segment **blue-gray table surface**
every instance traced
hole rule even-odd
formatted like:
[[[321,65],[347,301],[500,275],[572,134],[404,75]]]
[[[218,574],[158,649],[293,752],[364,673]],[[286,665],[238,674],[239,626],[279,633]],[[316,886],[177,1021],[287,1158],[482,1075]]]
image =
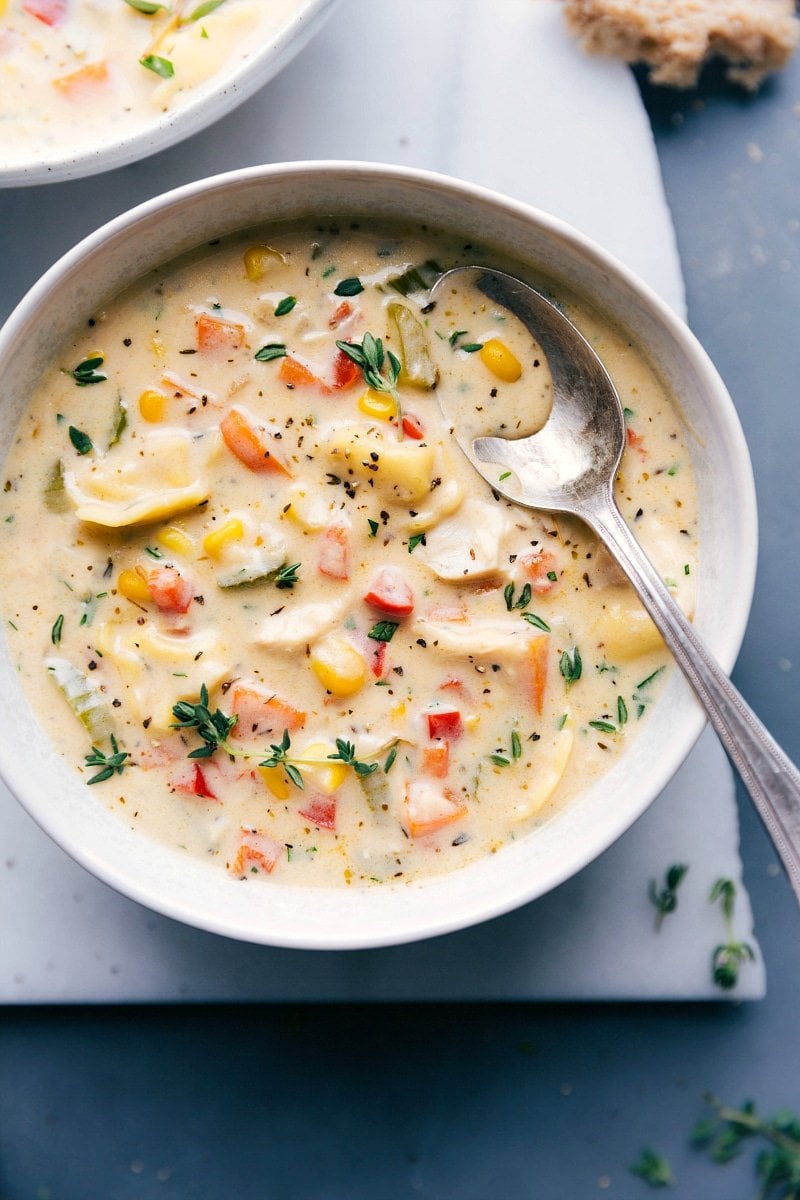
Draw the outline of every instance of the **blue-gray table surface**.
[[[669,1194],[683,1200],[749,1200],[757,1194],[750,1148],[734,1163],[719,1167],[688,1144],[709,1091],[734,1104],[751,1096],[764,1111],[800,1106],[800,923],[796,903],[746,797],[740,796],[745,875],[768,972],[767,999],[744,1005],[337,1005],[9,1008],[0,1013],[0,1200],[123,1200],[134,1197],[392,1200],[396,1197],[559,1200],[607,1195],[632,1200],[654,1193],[628,1170],[645,1145],[667,1156],[677,1181]],[[753,614],[733,679],[794,759],[800,760],[796,671],[800,664],[798,514],[800,247],[800,63],[799,59],[753,98],[733,90],[711,71],[696,91],[680,94],[640,84],[654,130],[685,275],[690,324],[715,361],[737,405],[752,453],[760,510],[761,546]],[[46,247],[31,247],[31,281],[50,261]]]

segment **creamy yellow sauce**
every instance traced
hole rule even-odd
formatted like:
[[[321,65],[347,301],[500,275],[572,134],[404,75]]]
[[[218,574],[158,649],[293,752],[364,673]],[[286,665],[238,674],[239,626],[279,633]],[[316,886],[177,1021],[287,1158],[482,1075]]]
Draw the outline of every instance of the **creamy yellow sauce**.
[[[149,0],[144,0],[39,0],[0,0],[0,139],[3,167],[76,155],[140,133],[181,108],[204,83],[240,65],[285,25],[299,6],[299,0],[225,0],[215,7],[201,0],[177,0],[153,5],[155,12],[139,11]]]
[[[406,881],[452,869],[525,835],[609,768],[626,749],[659,693],[669,659],[651,623],[595,538],[579,522],[520,509],[494,494],[457,448],[443,412],[464,411],[501,430],[546,419],[550,384],[543,353],[508,314],[467,293],[430,306],[426,289],[439,270],[480,256],[449,237],[353,224],[274,228],[235,237],[169,265],[86,319],[42,376],[5,465],[0,524],[0,568],[6,636],[32,706],[64,754],[120,820],[240,878],[332,885]],[[559,295],[614,377],[626,409],[629,437],[616,488],[623,512],[685,610],[691,613],[697,560],[695,495],[689,447],[680,415],[645,359],[608,321]]]

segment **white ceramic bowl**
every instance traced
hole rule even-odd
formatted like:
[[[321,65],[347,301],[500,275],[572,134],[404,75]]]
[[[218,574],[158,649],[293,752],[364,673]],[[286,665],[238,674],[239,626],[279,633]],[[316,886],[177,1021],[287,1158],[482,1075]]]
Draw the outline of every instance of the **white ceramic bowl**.
[[[694,437],[701,543],[696,626],[725,669],[732,668],[744,632],[754,583],[757,535],[754,490],[748,452],[731,400],[713,366],[685,325],[644,285],[593,243],[552,217],[478,187],[433,174],[377,165],[321,162],[248,169],[192,184],[146,203],[107,224],[62,258],[23,299],[0,334],[1,453],[4,458],[25,404],[43,369],[77,321],[146,271],[191,247],[245,226],[317,214],[423,221],[493,245],[516,261],[537,267],[612,313],[646,352],[680,403]],[[0,654],[0,681],[7,715],[0,727],[0,773],[36,821],[83,866],[123,893],[180,921],[244,940],[298,948],[353,948],[400,943],[467,926],[512,909],[546,892],[584,867],[626,830],[657,796],[689,752],[704,723],[699,707],[676,669],[635,742],[607,775],[531,835],[459,871],[418,884],[320,891],[281,884],[240,888],[221,870],[135,835],[106,809],[54,749],[30,712],[4,645]]]
[[[82,137],[78,123],[73,143],[66,142],[51,154],[42,154],[32,141],[30,153],[24,160],[0,153],[0,188],[49,183],[88,176],[114,169],[157,153],[200,131],[227,114],[252,95],[275,75],[300,51],[329,15],[337,0],[295,0],[296,8],[259,47],[251,42],[232,58],[230,64],[207,81],[196,85],[167,112],[153,112],[152,117],[132,132],[119,134],[109,122],[106,136]]]

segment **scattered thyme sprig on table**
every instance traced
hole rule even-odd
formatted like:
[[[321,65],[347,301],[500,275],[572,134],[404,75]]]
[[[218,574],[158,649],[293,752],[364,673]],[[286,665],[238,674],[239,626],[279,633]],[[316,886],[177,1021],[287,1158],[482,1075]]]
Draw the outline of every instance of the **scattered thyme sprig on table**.
[[[647,1147],[642,1149],[639,1159],[629,1167],[630,1173],[640,1178],[650,1186],[654,1188],[671,1186],[674,1182],[674,1177],[670,1166],[666,1158]]]
[[[755,1160],[755,1171],[760,1187],[757,1200],[800,1200],[800,1118],[793,1112],[787,1109],[780,1110],[768,1119],[758,1116],[753,1101],[747,1101],[738,1109],[726,1106],[713,1096],[707,1096],[706,1101],[714,1111],[714,1116],[699,1121],[691,1134],[691,1141],[697,1147],[707,1149],[714,1163],[725,1164],[738,1155],[749,1138],[759,1138],[768,1144],[759,1150]]]
[[[734,936],[732,923],[736,892],[735,884],[728,878],[718,878],[713,885],[709,897],[709,902],[713,904],[720,899],[723,912],[727,940],[715,947],[712,957],[712,977],[715,984],[726,990],[734,988],[738,981],[741,964],[755,960],[755,952],[748,943],[737,940]]]
[[[209,699],[207,687],[204,683],[200,689],[200,701],[196,704],[186,701],[180,701],[173,706],[173,715],[177,718],[171,728],[182,729],[195,729],[205,744],[188,753],[189,759],[199,759],[210,758],[218,748],[232,755],[238,754],[237,750],[228,744],[227,739],[238,719],[236,715],[230,716],[223,713],[219,708],[213,713],[208,709]]]
[[[656,910],[655,929],[659,930],[665,916],[675,911],[678,903],[677,890],[688,870],[688,865],[682,864],[673,864],[667,869],[663,887],[659,890],[656,880],[651,879],[649,886],[649,897]]]
[[[120,750],[115,736],[111,733],[110,737],[112,752],[109,756],[97,747],[92,746],[90,753],[85,756],[86,766],[97,766],[102,769],[86,781],[89,784],[99,783],[111,778],[116,773],[121,775],[129,756],[128,752]]]

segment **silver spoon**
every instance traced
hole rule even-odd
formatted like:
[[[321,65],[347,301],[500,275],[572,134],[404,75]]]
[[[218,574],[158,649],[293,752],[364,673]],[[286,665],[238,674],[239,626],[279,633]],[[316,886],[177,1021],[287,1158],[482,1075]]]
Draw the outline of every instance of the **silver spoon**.
[[[519,318],[546,352],[552,380],[553,400],[551,414],[538,433],[514,440],[496,437],[460,438],[456,427],[455,438],[478,472],[505,498],[529,508],[572,514],[582,519],[603,541],[629,579],[706,710],[709,719],[746,786],[782,860],[796,897],[800,902],[800,773],[773,739],[710,654],[629,529],[615,502],[613,486],[626,440],[625,418],[617,392],[601,361],[579,331],[554,305],[522,281],[495,269],[467,266],[445,272],[430,291],[432,300],[453,282],[467,283]],[[513,473],[499,483],[497,466]]]

